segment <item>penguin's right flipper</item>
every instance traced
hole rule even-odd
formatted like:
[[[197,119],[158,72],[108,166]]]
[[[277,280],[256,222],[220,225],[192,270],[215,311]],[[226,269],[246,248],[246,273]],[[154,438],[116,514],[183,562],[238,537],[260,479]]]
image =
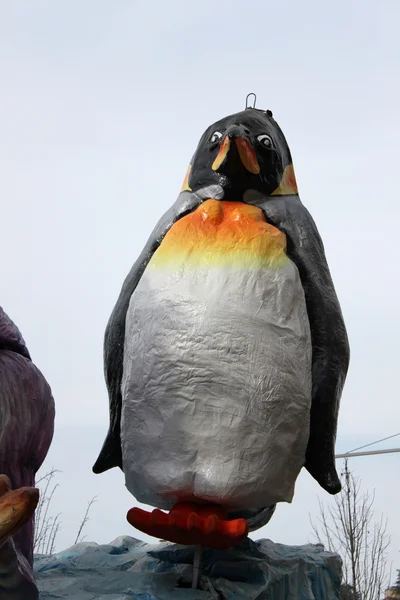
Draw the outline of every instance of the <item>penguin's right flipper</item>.
[[[140,256],[133,266],[124,282],[121,292],[111,316],[106,329],[104,345],[104,360],[105,376],[109,397],[110,424],[108,433],[99,456],[93,467],[93,473],[101,473],[114,467],[122,467],[122,459],[120,433],[121,405],[121,385],[122,377],[126,315],[131,297],[139,282],[149,262],[165,236],[174,223],[187,214],[193,211],[201,202],[202,198],[197,194],[184,191],[178,197],[177,201],[164,215],[157,224]]]

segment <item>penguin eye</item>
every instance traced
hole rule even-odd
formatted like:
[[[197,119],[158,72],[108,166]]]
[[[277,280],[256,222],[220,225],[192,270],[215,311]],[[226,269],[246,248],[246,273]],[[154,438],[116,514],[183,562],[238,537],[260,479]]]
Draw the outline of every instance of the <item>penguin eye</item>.
[[[264,147],[269,148],[273,148],[273,143],[272,139],[269,135],[265,134],[262,134],[258,136],[257,137],[258,142],[262,144]]]
[[[215,131],[212,135],[210,139],[211,144],[212,143],[215,143],[221,139],[222,137],[222,133],[218,131]]]

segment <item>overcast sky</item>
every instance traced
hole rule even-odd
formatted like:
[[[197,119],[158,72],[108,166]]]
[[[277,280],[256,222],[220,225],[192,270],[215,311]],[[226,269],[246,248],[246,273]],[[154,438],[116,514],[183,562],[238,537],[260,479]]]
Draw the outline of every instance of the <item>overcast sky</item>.
[[[124,487],[123,475],[116,470],[95,476],[90,472],[108,428],[108,401],[103,377],[102,348],[104,328],[127,273],[161,214],[175,201],[192,154],[204,129],[219,118],[243,109],[246,93],[256,92],[258,107],[271,109],[287,138],[292,152],[301,198],[313,215],[320,230],[349,333],[353,358],[341,405],[337,451],[345,451],[400,431],[399,364],[399,228],[400,46],[399,41],[400,3],[396,0],[279,1],[254,0],[250,2],[219,0],[152,2],[89,0],[0,0],[0,59],[1,257],[0,303],[21,329],[35,361],[52,386],[57,408],[55,439],[44,468],[61,468],[53,510],[62,513],[62,526],[57,545],[58,550],[71,544],[88,500],[98,495],[86,532],[87,538],[103,544],[124,533],[139,536],[125,521],[126,511],[137,503]],[[399,473],[400,454],[353,459],[351,464],[367,489],[376,488],[376,512],[386,514],[393,539],[391,554],[393,569],[400,568]],[[294,504],[280,506],[270,524],[254,535],[288,543],[305,543],[312,540],[308,514],[316,510],[317,496],[329,502],[329,498],[305,471],[299,478]],[[400,437],[388,442],[387,447],[400,446]]]

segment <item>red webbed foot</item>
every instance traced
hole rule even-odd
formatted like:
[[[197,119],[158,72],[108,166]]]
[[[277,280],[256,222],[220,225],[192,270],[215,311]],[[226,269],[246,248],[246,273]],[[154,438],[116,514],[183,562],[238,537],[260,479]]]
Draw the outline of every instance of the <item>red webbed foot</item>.
[[[178,502],[168,514],[158,509],[149,512],[138,508],[133,508],[128,511],[127,518],[128,522],[137,529],[149,535],[180,544],[189,545],[199,545],[216,549],[227,549],[240,543],[248,536],[248,525],[246,520],[241,518],[230,520],[225,512],[221,507],[214,505],[198,505],[187,502]]]

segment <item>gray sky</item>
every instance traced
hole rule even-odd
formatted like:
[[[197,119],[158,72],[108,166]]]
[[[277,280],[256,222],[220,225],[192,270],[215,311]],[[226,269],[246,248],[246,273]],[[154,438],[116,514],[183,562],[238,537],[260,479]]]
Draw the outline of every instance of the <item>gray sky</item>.
[[[96,477],[90,472],[108,427],[108,402],[103,378],[102,343],[104,328],[126,274],[142,248],[158,217],[175,201],[192,154],[204,129],[217,119],[242,109],[247,92],[257,92],[259,107],[272,109],[291,147],[301,197],[319,226],[347,325],[352,349],[352,363],[342,402],[337,448],[340,452],[400,431],[400,407],[398,390],[399,286],[399,203],[398,164],[400,131],[399,40],[400,3],[396,0],[281,1],[153,2],[82,0],[0,1],[0,132],[2,231],[0,245],[3,258],[0,302],[21,329],[34,359],[51,383],[57,406],[56,436],[45,467],[61,468],[53,510],[63,512],[58,550],[72,543],[87,501],[98,495],[86,532],[87,538],[102,543],[122,534],[138,535],[125,521],[126,510],[137,504],[124,487],[123,475],[115,470]],[[400,568],[399,484],[398,475],[400,455],[353,459],[352,465],[368,489],[376,488],[376,510],[387,515],[393,540],[391,555],[393,569]],[[281,505],[270,524],[255,535],[289,543],[304,543],[312,539],[308,514],[316,509],[317,497],[330,500],[306,472],[300,475],[293,505]],[[400,437],[387,444],[400,446]]]

